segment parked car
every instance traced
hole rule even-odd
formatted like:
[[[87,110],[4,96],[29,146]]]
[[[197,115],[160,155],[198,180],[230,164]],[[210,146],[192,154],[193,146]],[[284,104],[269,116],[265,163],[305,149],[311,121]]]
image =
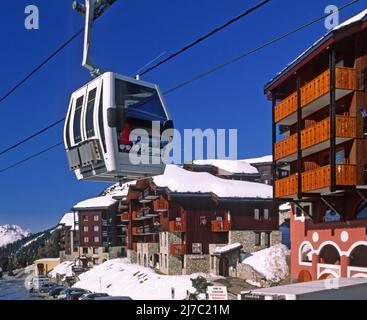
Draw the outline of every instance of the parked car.
[[[71,292],[67,298],[67,300],[79,300],[80,297],[86,294],[86,292],[84,291],[77,291],[75,292]],[[90,291],[87,292],[90,293]]]
[[[45,276],[35,276],[37,277],[33,277],[32,281],[32,285],[31,285],[33,289],[37,291],[40,290],[41,287],[46,284],[51,283],[51,279]]]
[[[66,287],[61,286],[57,286],[59,287],[56,287],[50,290],[49,292],[49,296],[54,297],[52,298],[57,298],[62,291],[66,289]]]
[[[126,296],[110,296],[108,297],[102,297],[96,298],[93,300],[134,300],[130,297]]]
[[[105,297],[109,297],[109,295],[105,293],[91,293],[87,294],[83,294],[79,299],[80,300],[95,300],[97,298]]]
[[[46,283],[42,285],[39,289],[39,293],[48,293],[53,289],[58,286],[56,283],[55,283],[49,282],[51,283]]]
[[[90,293],[90,291],[84,289],[78,288],[68,288],[60,292],[59,297],[58,295],[58,300],[68,300],[70,295],[73,293],[82,292],[83,294],[88,293]]]

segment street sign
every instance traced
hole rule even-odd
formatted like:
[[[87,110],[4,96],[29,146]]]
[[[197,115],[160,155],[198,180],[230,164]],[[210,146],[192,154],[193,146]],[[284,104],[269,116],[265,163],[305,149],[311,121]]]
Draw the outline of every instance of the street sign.
[[[228,296],[227,287],[223,286],[210,286],[207,288],[208,300],[228,300]]]

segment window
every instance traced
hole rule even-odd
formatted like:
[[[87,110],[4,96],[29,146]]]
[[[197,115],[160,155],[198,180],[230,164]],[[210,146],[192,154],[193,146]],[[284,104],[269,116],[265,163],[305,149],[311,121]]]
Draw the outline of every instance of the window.
[[[336,222],[341,221],[341,216],[336,212],[332,209],[331,208],[327,208],[325,211],[324,220],[326,222]]]
[[[89,241],[89,237],[84,237],[84,239],[83,239],[85,243],[88,243]]]
[[[264,209],[264,220],[269,220],[269,209]]]
[[[93,261],[93,262],[94,265],[98,265],[98,261],[99,259],[98,258],[94,258]]]
[[[270,234],[271,233],[267,232],[265,234],[265,245],[268,249],[270,246]]]
[[[207,220],[206,216],[201,216],[200,219],[200,226],[204,226],[207,225]]]
[[[99,216],[98,215],[94,215],[94,221],[99,221]]]
[[[87,222],[88,220],[88,216],[86,215],[83,216],[83,221]]]
[[[78,252],[78,248],[76,247],[74,247],[73,250],[73,252]]]
[[[367,202],[365,201],[361,203],[358,207],[356,213],[356,218],[359,219],[367,219]]]
[[[93,248],[93,254],[98,254],[98,248]]]
[[[167,268],[168,267],[168,263],[167,254],[165,254],[165,267]]]
[[[83,229],[84,232],[88,232],[89,231],[89,227],[88,226],[84,226]]]
[[[100,239],[99,236],[95,236],[94,238],[94,242],[97,243],[101,240]]]
[[[345,162],[345,150],[340,150],[342,151],[338,151],[336,154],[336,164],[344,164]]]
[[[93,228],[94,232],[99,232],[99,226],[97,225],[96,224]]]
[[[255,246],[261,246],[261,234],[260,232],[256,232],[255,235]]]
[[[77,99],[75,108],[74,119],[73,129],[74,135],[74,142],[77,143],[81,142],[81,116],[82,108],[84,100],[84,96],[82,96]]]
[[[256,220],[260,220],[260,210],[259,209],[255,209],[254,214],[255,221]]]
[[[89,92],[88,97],[88,101],[86,109],[86,127],[87,137],[90,138],[94,136],[95,135],[94,124],[94,116],[93,118],[94,112],[94,108],[95,104],[96,94],[97,89],[93,89],[93,90]]]
[[[82,252],[84,253],[82,254],[88,254],[88,248],[83,248]]]
[[[103,152],[106,153],[106,146],[105,135],[103,117],[103,83],[102,85],[99,107],[98,114],[98,118],[99,130],[103,148]]]

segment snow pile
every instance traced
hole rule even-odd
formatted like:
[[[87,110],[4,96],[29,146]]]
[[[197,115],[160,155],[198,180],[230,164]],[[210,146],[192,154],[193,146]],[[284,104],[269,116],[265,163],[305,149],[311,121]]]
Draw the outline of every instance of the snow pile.
[[[233,251],[237,249],[241,249],[243,246],[239,243],[233,243],[235,244],[231,244],[224,246],[220,247],[216,247],[214,253],[215,254],[220,254],[229,252]]]
[[[258,170],[245,161],[231,160],[195,160],[194,163],[196,165],[208,165],[216,167],[232,174],[258,174]]]
[[[29,230],[25,230],[20,227],[16,225],[11,225],[7,224],[7,225],[0,226],[0,247],[6,246],[8,244],[13,243],[26,237],[30,235],[31,234]]]
[[[273,162],[273,156],[271,155],[266,156],[257,158],[256,158],[240,160],[243,162],[246,162],[252,165],[253,164],[271,163]]]
[[[182,300],[186,298],[186,290],[193,291],[190,278],[191,276],[174,276],[158,275],[152,269],[133,264],[128,263],[127,259],[115,259],[106,262],[79,276],[80,281],[73,286],[86,289],[95,292],[103,292],[113,296],[128,296],[135,300],[171,300],[171,288],[175,288],[175,300]]]
[[[72,270],[72,268],[74,264],[72,261],[65,261],[58,265],[51,271],[47,274],[52,278],[56,278],[57,276],[58,275],[64,278],[65,277],[70,277],[73,275]]]
[[[204,172],[192,172],[175,165],[167,165],[164,174],[153,178],[153,180],[156,186],[164,188],[168,188],[171,192],[186,193],[213,193],[219,197],[226,198],[258,198],[267,199],[272,198],[272,187],[268,185],[244,181],[237,181],[219,178],[208,173]]]
[[[78,203],[73,207],[74,210],[97,209],[106,209],[118,202],[109,195],[105,196],[97,197],[89,199],[86,200]]]
[[[284,245],[280,244],[270,248],[262,250],[258,252],[249,255],[243,259],[242,263],[250,266],[257,272],[263,276],[266,280],[270,282],[277,283],[285,279],[289,274],[289,268],[287,264],[287,258],[290,254],[290,250]]]

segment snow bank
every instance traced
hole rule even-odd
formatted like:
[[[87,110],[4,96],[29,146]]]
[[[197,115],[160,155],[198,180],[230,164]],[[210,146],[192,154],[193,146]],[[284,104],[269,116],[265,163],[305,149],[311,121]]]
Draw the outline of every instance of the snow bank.
[[[208,173],[204,172],[192,172],[175,165],[167,165],[164,174],[153,178],[154,183],[159,187],[167,187],[171,192],[186,193],[215,193],[218,197],[229,198],[260,198],[265,199],[272,198],[272,187],[268,185],[244,181],[237,181],[219,178]]]
[[[68,277],[72,276],[72,266],[75,264],[71,261],[65,261],[58,265],[51,271],[47,274],[52,278],[56,278],[57,276],[58,275],[64,277]]]
[[[233,174],[258,174],[258,170],[245,161],[231,160],[195,160],[194,163],[196,165],[207,165],[214,166],[218,168]]]
[[[284,245],[280,244],[269,248],[249,255],[243,259],[242,263],[251,266],[254,270],[262,275],[268,281],[276,283],[279,282],[287,277],[289,273],[289,268],[287,264],[286,258],[290,255],[290,250]]]
[[[171,300],[171,288],[175,288],[175,300],[181,300],[185,298],[187,290],[193,291],[191,283],[190,276],[174,276],[158,275],[152,269],[133,264],[128,263],[127,259],[110,260],[99,266],[94,267],[93,269],[79,276],[80,281],[73,286],[87,289],[94,292],[103,292],[113,296],[129,296],[135,300]]]
[[[30,231],[22,229],[20,226],[7,224],[7,225],[0,226],[0,247],[6,246],[8,244],[13,243],[26,237],[30,235]]]

